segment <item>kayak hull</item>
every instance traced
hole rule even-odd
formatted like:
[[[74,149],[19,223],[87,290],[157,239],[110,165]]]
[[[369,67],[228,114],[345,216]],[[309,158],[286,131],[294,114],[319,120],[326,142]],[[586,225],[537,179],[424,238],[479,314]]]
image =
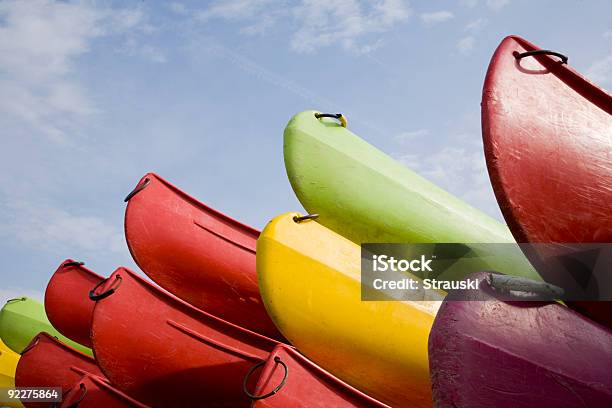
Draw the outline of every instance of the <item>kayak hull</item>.
[[[357,244],[368,243],[515,243],[507,227],[410,170],[340,125],[316,118],[314,110],[296,114],[289,122],[284,133],[284,157],[287,174],[297,198],[309,213],[320,215],[316,221]],[[511,257],[495,258],[485,262],[482,257],[474,259],[474,265],[467,268],[449,269],[436,278],[447,280],[462,280],[467,273],[480,269],[506,271],[533,279],[540,279],[518,248]]]
[[[434,403],[436,407],[538,407],[542,406],[569,407],[583,406],[602,407],[612,405],[612,378],[609,374],[609,368],[612,364],[612,335],[609,330],[557,303],[506,301],[499,300],[488,282],[489,273],[480,272],[469,277],[480,281],[479,290],[454,291],[449,293],[437,315],[429,339],[429,352]]]
[[[536,243],[612,243],[612,97],[563,63],[555,56],[541,55],[524,58],[518,61],[515,55],[540,49],[520,37],[511,36],[502,41],[492,58],[484,84],[482,102],[482,124],[485,155],[492,184],[502,212],[517,242]],[[543,247],[534,248],[528,256],[545,280],[563,287],[570,292],[588,287],[609,287],[612,277],[591,276],[592,270],[565,272],[555,267],[556,250]],[[600,322],[612,328],[612,303],[568,303]]]
[[[267,224],[257,243],[257,265],[262,296],[269,313],[279,329],[299,351],[315,363],[344,381],[382,402],[390,405],[431,406],[431,401],[427,352],[427,338],[439,302],[429,301],[416,302],[402,301],[360,301],[360,249],[357,245],[313,221],[296,223],[292,218],[299,214],[289,213],[277,217]]]
[[[104,279],[78,262],[68,258],[60,265],[51,278],[46,289],[44,303],[47,316],[52,325],[61,333],[68,338],[80,344],[91,347],[90,332],[92,315],[95,303],[88,298],[89,291]]]
[[[59,408],[70,408],[78,406],[78,408],[104,408],[108,407],[117,408],[129,407],[140,408],[146,408],[147,406],[135,400],[118,390],[114,388],[103,378],[93,375],[85,375],[64,395],[64,399]]]
[[[92,350],[67,338],[60,333],[52,326],[47,317],[45,312],[44,305],[33,299],[24,297],[8,300],[0,312],[0,336],[9,348],[20,354],[23,350],[39,332],[46,332],[57,337],[68,345],[88,355],[92,355]]]
[[[96,358],[102,370],[115,386],[137,400],[150,405],[169,406],[213,406],[228,404],[235,406],[249,406],[249,400],[242,391],[242,380],[253,364],[264,359],[278,342],[235,325],[199,310],[139,277],[125,268],[118,268],[99,289],[100,293],[113,289],[112,295],[96,301],[92,327],[92,340]]]
[[[136,263],[149,277],[165,289],[196,307],[244,327],[270,337],[283,339],[266,313],[259,294],[255,265],[255,247],[259,231],[242,224],[196,200],[155,174],[149,173],[142,178],[136,188],[137,193],[128,200],[125,216],[125,234],[129,249]]]
[[[268,397],[254,400],[251,408],[278,408],[291,407],[295,408],[360,407],[370,407],[383,408],[388,406],[379,402],[335,377],[312,362],[291,347],[280,343],[270,354],[262,368],[255,389],[254,395],[258,397],[269,395]]]
[[[84,374],[103,375],[94,359],[64,344],[47,333],[42,332],[36,336],[23,352],[16,370],[15,383],[17,387],[60,387],[63,393],[68,392]],[[48,403],[30,403],[23,404],[29,407],[48,407]]]

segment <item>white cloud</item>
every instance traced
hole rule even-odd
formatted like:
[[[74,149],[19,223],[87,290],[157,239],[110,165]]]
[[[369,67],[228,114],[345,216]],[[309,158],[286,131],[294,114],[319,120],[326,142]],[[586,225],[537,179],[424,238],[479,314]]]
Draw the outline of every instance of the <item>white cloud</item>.
[[[421,13],[420,18],[424,23],[429,25],[438,23],[445,22],[455,17],[452,12],[445,10],[440,11],[427,13]]]
[[[496,12],[499,11],[510,3],[510,0],[487,0],[486,3],[487,7]]]
[[[604,38],[612,38],[612,29],[608,30],[606,30],[603,35]]]
[[[34,204],[30,201],[19,201],[4,202],[3,209],[6,217],[5,226],[0,233],[4,239],[14,241],[30,248],[57,253],[100,253],[104,254],[115,253],[123,253],[125,249],[123,231],[119,228],[109,225],[102,219],[95,216],[83,214],[76,214],[60,209],[38,204]]]
[[[97,110],[77,78],[75,64],[76,59],[90,50],[91,41],[102,36],[137,30],[149,32],[152,28],[144,23],[143,14],[139,9],[112,10],[99,8],[88,2],[55,2],[48,0],[0,1],[0,71],[4,74],[0,84],[0,121],[18,123],[21,128],[30,130],[58,143],[69,143],[68,132],[72,131]]]
[[[473,36],[466,36],[459,40],[456,46],[456,48],[459,52],[460,54],[467,55],[473,50],[475,46],[475,37]]]
[[[168,6],[171,11],[179,15],[186,15],[189,11],[187,7],[182,3],[178,2],[171,2]]]
[[[612,55],[609,55],[595,62],[587,69],[586,76],[592,81],[596,83],[601,85],[606,84],[612,84]]]
[[[237,22],[245,23],[240,32],[252,35],[267,32],[280,19],[291,19],[294,28],[290,41],[291,50],[302,53],[310,53],[329,46],[339,46],[348,51],[359,53],[367,53],[383,44],[379,38],[368,38],[373,34],[385,32],[409,18],[412,12],[405,0],[383,0],[375,3],[358,0],[302,0],[298,5],[290,5],[280,0],[231,0],[222,2],[217,2],[208,8],[195,14],[196,20],[206,22],[214,18]]]
[[[479,0],[460,0],[460,4],[463,6],[471,8],[475,7],[479,2]]]
[[[414,141],[415,140],[430,135],[430,129],[417,129],[419,130],[407,131],[403,132],[397,135],[395,139],[402,144]]]
[[[465,25],[465,30],[468,31],[473,31],[475,32],[480,30],[485,27],[488,23],[488,19],[480,17],[482,18],[480,18],[476,19],[469,22]]]

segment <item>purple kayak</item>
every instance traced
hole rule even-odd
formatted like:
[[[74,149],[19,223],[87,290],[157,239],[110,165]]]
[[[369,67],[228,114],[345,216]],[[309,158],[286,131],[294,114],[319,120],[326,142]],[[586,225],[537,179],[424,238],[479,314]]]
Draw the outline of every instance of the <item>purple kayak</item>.
[[[504,287],[496,283],[500,275],[480,272],[467,277],[479,280],[479,289],[450,292],[441,307],[434,322],[429,339],[430,374],[432,382],[435,407],[557,407],[612,407],[612,331],[557,303],[538,301],[501,300]]]

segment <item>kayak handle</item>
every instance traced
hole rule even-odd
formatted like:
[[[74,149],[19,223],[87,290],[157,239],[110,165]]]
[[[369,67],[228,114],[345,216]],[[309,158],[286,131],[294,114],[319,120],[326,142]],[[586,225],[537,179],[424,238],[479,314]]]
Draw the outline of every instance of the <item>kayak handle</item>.
[[[334,114],[328,113],[315,113],[314,116],[318,119],[327,117],[328,118],[333,118],[339,120],[340,123],[342,127],[346,128],[347,126],[347,120],[346,118],[343,114],[339,113]]]
[[[19,297],[21,298],[16,298],[8,299],[6,302],[6,304],[11,303],[18,301],[25,301],[26,299],[26,297]]]
[[[40,337],[38,335],[34,340],[27,345],[20,353],[22,356],[28,352],[28,351],[37,346],[40,341]]]
[[[72,262],[67,262],[62,265],[63,269],[64,268],[75,266],[82,266],[86,264],[84,262],[76,261],[70,261]]]
[[[89,293],[89,298],[93,301],[97,301],[105,298],[113,294],[118,289],[121,284],[122,280],[121,276],[118,273],[115,277],[115,280],[109,289],[99,294],[96,294],[96,290],[108,281],[111,277],[101,280]],[[112,287],[115,283],[115,282],[119,282],[116,286]]]
[[[558,299],[562,297],[564,293],[563,289],[545,282],[539,282],[529,279],[520,277],[497,274],[490,274],[488,279],[491,287],[504,293],[512,294],[517,297],[530,298],[536,295],[542,296],[548,299]]]
[[[309,215],[299,216],[295,216],[293,217],[293,221],[297,223],[300,223],[307,220],[313,220],[319,217],[319,214],[307,214]]]
[[[85,384],[84,383],[80,383],[79,385],[81,393],[81,396],[75,402],[68,406],[68,408],[77,408],[79,405],[84,399],[87,394],[87,388]]]
[[[540,55],[552,55],[557,57],[561,59],[562,64],[567,64],[568,62],[568,57],[560,53],[550,50],[535,50],[531,51],[527,51],[522,53],[518,53],[516,50],[513,54],[517,60],[521,60],[523,58],[531,56]]]
[[[125,197],[124,202],[127,202],[134,196],[142,190],[150,183],[150,179],[149,178],[145,178],[144,182],[138,185]]]
[[[250,399],[255,400],[259,400],[267,398],[277,393],[285,384],[287,380],[288,376],[288,366],[277,356],[274,357],[274,362],[283,366],[284,370],[284,375],[281,383],[268,393],[260,396],[255,395],[250,393],[247,387],[248,381],[253,372],[257,369],[265,364],[266,362],[265,360],[258,363],[250,369],[244,379],[243,384],[243,391]]]

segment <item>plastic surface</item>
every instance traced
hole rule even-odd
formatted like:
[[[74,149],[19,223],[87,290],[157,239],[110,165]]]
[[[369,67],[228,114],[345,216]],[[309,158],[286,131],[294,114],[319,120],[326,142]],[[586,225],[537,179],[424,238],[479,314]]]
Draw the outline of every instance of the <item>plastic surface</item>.
[[[556,303],[530,302],[506,302],[496,299],[496,294],[487,282],[487,273],[477,273],[470,277],[481,279],[479,291],[473,290],[450,292],[438,312],[429,339],[429,351],[434,402],[437,407],[469,408],[510,407],[612,407],[612,377],[609,372],[612,365],[612,335],[610,331],[566,307]]]
[[[612,97],[553,56],[542,55],[516,60],[515,53],[538,50],[536,46],[519,37],[512,36],[503,40],[491,60],[484,85],[482,103],[482,124],[485,153],[489,172],[496,196],[505,218],[517,241],[537,243],[577,243],[612,242]],[[612,328],[612,303],[580,303],[568,304]],[[545,254],[539,254],[539,259],[532,259],[547,282],[559,284],[559,277],[554,269],[548,267]],[[589,282],[589,276],[581,276],[577,280],[594,285],[609,285],[611,282]]]
[[[427,339],[439,302],[431,301],[416,302],[404,301],[360,301],[360,247],[314,221],[294,222],[293,217],[298,214],[290,213],[276,217],[265,228],[257,243],[257,266],[261,291],[267,310],[279,329],[299,351],[326,370],[371,396],[389,405],[421,407],[431,406],[431,400],[427,351]]]
[[[16,371],[15,382],[17,387],[60,387],[64,394],[85,374],[103,375],[94,359],[64,344],[46,333],[39,333],[32,341],[21,357]],[[48,407],[50,403],[34,403],[30,402],[23,404],[28,407]]]
[[[0,388],[14,388],[15,384],[15,372],[20,356],[8,347],[0,339]],[[15,401],[10,403],[4,402],[0,402],[0,406],[7,406],[13,408],[19,408],[24,406],[19,401]]]
[[[64,395],[64,399],[59,408],[114,408],[129,407],[146,408],[147,406],[135,400],[113,387],[102,378],[94,375],[85,375]]]
[[[92,350],[73,341],[60,334],[51,324],[47,318],[43,304],[37,301],[27,297],[22,297],[7,301],[0,313],[0,336],[8,347],[19,354],[32,340],[39,332],[46,332],[57,337],[68,345],[86,354],[92,355]]]
[[[68,259],[62,262],[51,278],[46,289],[44,303],[47,316],[52,325],[62,334],[80,344],[91,347],[90,332],[92,315],[95,303],[89,299],[88,295],[90,290],[104,278],[82,265],[75,265],[73,259]]]
[[[136,263],[155,282],[178,297],[201,309],[234,323],[267,336],[282,340],[281,336],[266,313],[258,290],[255,263],[255,246],[259,232],[230,218],[194,199],[155,174],[149,173],[143,177],[137,186],[145,186],[129,199],[125,215],[125,234],[129,248]]]
[[[96,302],[92,327],[92,341],[98,363],[113,385],[145,404],[172,407],[199,406],[248,406],[250,401],[242,391],[242,380],[253,365],[265,358],[278,342],[230,323],[197,309],[124,268],[119,268],[109,277],[108,282],[100,287],[98,293],[102,293],[110,287],[116,288],[113,294]]]
[[[329,119],[316,119],[314,110],[296,114],[289,122],[284,132],[284,156],[287,173],[296,196],[308,212],[319,214],[318,222],[356,243],[504,243],[515,242],[507,227],[413,172],[337,123]],[[518,248],[510,259],[505,258],[489,263],[476,263],[470,271],[482,269],[509,271],[521,276],[540,279]],[[466,274],[454,274],[450,270],[437,278],[460,280]]]
[[[255,396],[261,396],[270,393],[280,386],[279,390],[273,395],[266,398],[253,401],[252,408],[281,408],[290,407],[294,408],[361,407],[373,407],[382,408],[388,406],[374,399],[345,383],[310,361],[293,348],[280,343],[270,354],[265,364],[261,370],[255,389]],[[282,381],[285,374],[285,370],[278,360],[287,365],[287,379],[283,385]]]

